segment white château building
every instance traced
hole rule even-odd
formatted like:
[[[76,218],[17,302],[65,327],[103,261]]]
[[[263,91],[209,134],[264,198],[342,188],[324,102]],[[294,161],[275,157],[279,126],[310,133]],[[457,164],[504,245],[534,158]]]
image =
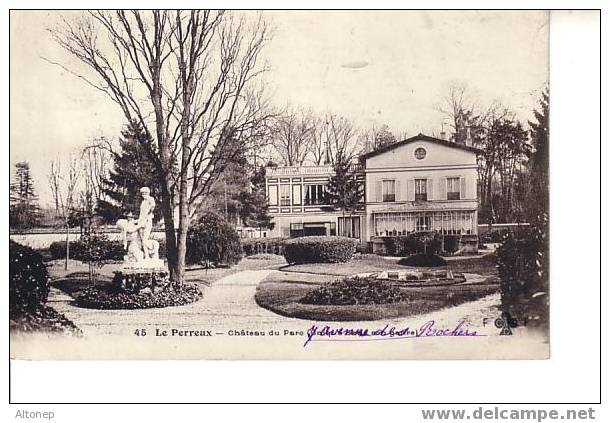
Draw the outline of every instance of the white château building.
[[[477,156],[479,150],[471,146],[420,134],[413,137],[361,156],[359,164],[353,165],[357,178],[364,186],[364,197],[357,211],[350,215],[334,209],[326,201],[326,185],[333,172],[332,165],[267,168],[266,180],[269,208],[275,225],[269,236],[294,237],[312,235],[342,235],[356,238],[376,252],[382,247],[384,237],[403,235],[416,231],[434,230],[444,235],[458,235],[463,247],[473,249],[477,248]]]

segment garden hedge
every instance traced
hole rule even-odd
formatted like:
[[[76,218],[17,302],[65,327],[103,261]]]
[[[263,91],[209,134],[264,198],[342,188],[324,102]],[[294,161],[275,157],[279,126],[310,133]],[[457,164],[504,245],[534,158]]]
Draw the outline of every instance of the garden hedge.
[[[276,237],[274,238],[256,238],[244,239],[241,241],[243,252],[245,256],[249,256],[257,254],[272,254],[283,255],[283,244],[288,238]]]
[[[11,316],[32,313],[46,302],[50,290],[49,277],[42,255],[31,248],[17,243],[11,240],[9,243],[9,300],[10,306],[9,310]]]
[[[438,254],[441,252],[442,242],[442,237],[438,232],[432,231],[428,231],[426,232],[414,232],[405,236],[388,237],[384,239],[384,244],[388,255],[404,257],[414,254]]]
[[[122,261],[127,252],[123,247],[122,241],[114,240],[100,240],[100,248],[103,252],[102,260],[113,261]],[[80,240],[70,242],[70,259],[82,261],[87,261],[88,256],[85,243]],[[49,250],[52,260],[65,259],[66,255],[66,241],[56,241],[50,244]],[[157,240],[159,243],[159,257],[163,259],[166,255],[165,240]]]
[[[352,238],[336,236],[308,236],[304,237],[289,239],[284,242],[284,256],[287,262],[292,264],[309,263],[331,263],[346,262],[350,260],[355,252],[358,241]]]

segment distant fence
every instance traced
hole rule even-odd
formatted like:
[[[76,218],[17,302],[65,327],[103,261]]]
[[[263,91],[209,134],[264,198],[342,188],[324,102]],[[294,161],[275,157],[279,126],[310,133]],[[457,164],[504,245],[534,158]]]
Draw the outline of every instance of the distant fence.
[[[491,231],[498,231],[516,229],[522,227],[527,227],[531,225],[525,221],[521,223],[504,223],[490,224],[492,225],[486,224],[478,224],[478,234],[481,235]]]

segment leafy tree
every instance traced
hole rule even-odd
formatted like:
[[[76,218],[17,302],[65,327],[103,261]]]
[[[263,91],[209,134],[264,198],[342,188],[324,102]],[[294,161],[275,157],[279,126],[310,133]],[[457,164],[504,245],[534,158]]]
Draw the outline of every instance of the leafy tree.
[[[34,183],[29,164],[26,160],[15,164],[15,173],[13,181],[10,185],[10,200],[9,219],[11,227],[22,228],[30,228],[36,226],[39,221],[39,212],[38,197],[34,190]]]
[[[345,211],[351,215],[357,208],[358,204],[362,201],[364,189],[363,184],[356,179],[355,172],[351,170],[351,162],[344,154],[338,154],[333,165],[334,175],[331,177],[327,186],[327,193],[329,202],[334,208],[342,211],[345,216]]]
[[[123,215],[127,213],[131,213],[137,216],[139,212],[140,196],[139,189],[144,186],[151,188],[151,196],[160,199],[159,176],[154,155],[155,148],[154,141],[146,129],[136,122],[130,122],[122,132],[122,138],[119,139],[120,151],[113,154],[114,164],[107,178],[102,181],[102,191],[104,195],[97,201],[96,213],[101,216],[104,221],[113,223]],[[160,216],[160,202],[157,202],[155,216]]]

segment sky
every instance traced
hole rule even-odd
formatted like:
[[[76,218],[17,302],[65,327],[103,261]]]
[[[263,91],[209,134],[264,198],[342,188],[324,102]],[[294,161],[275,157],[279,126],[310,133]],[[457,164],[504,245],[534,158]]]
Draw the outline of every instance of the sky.
[[[443,117],[437,108],[451,81],[465,82],[482,108],[497,99],[513,110],[521,121],[530,120],[542,89],[548,81],[548,16],[546,12],[520,11],[266,11],[265,15],[273,27],[273,37],[262,53],[270,68],[264,77],[268,95],[275,104],[301,106],[321,113],[330,111],[351,119],[360,127],[387,124],[392,131],[414,135],[420,132],[431,134],[440,132]],[[10,112],[10,164],[25,160],[30,164],[41,203],[48,204],[51,198],[46,178],[53,158],[65,158],[91,140],[101,136],[117,139],[125,122],[119,108],[103,94],[44,58],[70,66],[76,62],[55,44],[46,29],[58,21],[60,12],[44,11],[11,11]]]

